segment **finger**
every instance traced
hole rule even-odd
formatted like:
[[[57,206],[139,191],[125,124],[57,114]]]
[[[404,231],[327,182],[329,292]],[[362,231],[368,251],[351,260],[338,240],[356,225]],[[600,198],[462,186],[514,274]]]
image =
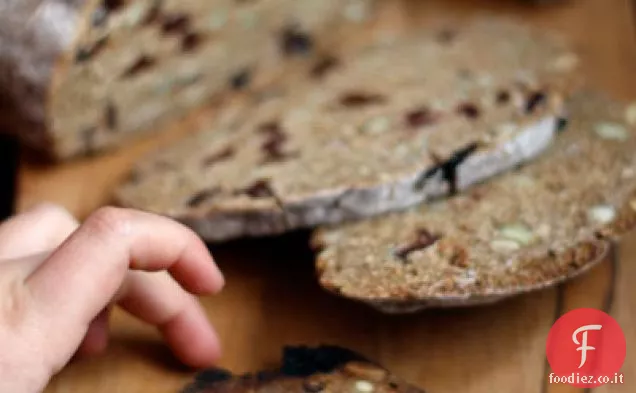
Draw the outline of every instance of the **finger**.
[[[156,271],[166,269],[187,289],[194,293],[209,294],[218,292],[224,284],[222,275],[214,263],[204,243],[190,230],[172,220],[148,213],[125,209],[103,208],[92,215],[38,268],[27,278],[26,283],[35,302],[41,307],[38,311],[53,332],[62,336],[58,338],[65,343],[74,342],[76,347],[66,348],[69,357],[81,342],[86,330],[78,332],[78,325],[87,328],[92,320],[111,300],[123,282],[129,269]]]
[[[12,217],[0,225],[0,259],[11,259],[50,251],[63,242],[80,224],[63,208],[54,204],[42,203],[22,213]]]
[[[196,294],[209,294],[218,292],[223,285],[223,278],[204,244],[191,230],[169,219],[147,213],[124,209],[104,208],[94,214],[75,232],[28,278],[27,282],[38,299],[65,307],[76,308],[80,298],[84,304],[82,314],[89,322],[106,305],[122,284],[129,269],[151,271],[167,270],[187,289]]]
[[[194,297],[191,297],[192,311],[188,312],[183,311],[174,317],[167,323],[159,328],[161,332],[168,344],[172,349],[177,357],[185,363],[195,367],[203,367],[210,366],[216,362],[220,356],[220,345],[216,332],[211,333],[204,328],[210,325],[201,307]]]
[[[83,340],[83,341],[78,350],[78,354],[86,356],[101,354],[106,348],[108,343],[110,308],[107,307],[92,321]]]
[[[159,328],[168,344],[179,359],[190,366],[199,367],[211,366],[220,356],[220,348],[218,336],[210,324],[203,309],[196,298],[184,290],[174,279],[164,272],[155,273],[131,272],[121,293],[118,304],[127,311],[146,322],[155,325]]]

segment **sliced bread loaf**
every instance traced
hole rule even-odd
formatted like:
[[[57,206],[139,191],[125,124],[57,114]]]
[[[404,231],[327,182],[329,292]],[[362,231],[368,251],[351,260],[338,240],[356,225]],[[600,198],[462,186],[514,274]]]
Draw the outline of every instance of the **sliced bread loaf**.
[[[573,78],[577,58],[561,40],[511,21],[488,16],[449,30],[430,29],[388,45],[378,45],[344,59],[333,59],[321,69],[319,81],[295,86],[289,91],[232,114],[226,111],[224,119],[203,126],[203,130],[187,140],[142,159],[115,196],[121,205],[171,216],[193,227],[206,241],[223,241],[239,237],[273,235],[300,228],[359,219],[404,208],[466,188],[479,181],[537,156],[549,145],[556,130],[564,96]]]
[[[585,272],[606,256],[611,240],[636,226],[636,108],[623,106],[590,92],[583,92],[568,104],[569,124],[565,132],[542,158],[516,171],[507,173],[455,197],[405,212],[353,224],[317,230],[312,243],[319,249],[316,265],[321,285],[340,296],[367,303],[385,312],[413,312],[424,308],[482,304],[557,284]]]
[[[210,369],[199,373],[193,382],[184,388],[180,393],[333,393],[340,392],[363,393],[424,393],[422,390],[393,374],[389,370],[357,353],[342,347],[325,345],[317,347],[284,347],[281,368],[265,370],[252,374],[234,375],[224,369]]]
[[[208,1],[146,0],[8,0],[3,2],[0,17],[0,128],[15,131],[24,143],[53,158],[66,158],[122,144],[133,136],[150,131],[231,90],[242,90],[272,78],[298,63],[310,66],[354,26],[375,17],[375,0],[268,0],[246,1],[222,0]]]

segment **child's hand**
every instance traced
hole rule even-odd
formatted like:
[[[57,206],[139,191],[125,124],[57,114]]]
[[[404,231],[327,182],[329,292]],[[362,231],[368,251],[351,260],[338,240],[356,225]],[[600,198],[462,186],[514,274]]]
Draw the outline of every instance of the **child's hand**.
[[[78,350],[82,353],[96,353],[104,349],[107,343],[109,306],[117,304],[144,321],[157,326],[177,356],[190,366],[207,366],[216,360],[220,353],[218,338],[193,294],[205,295],[217,293],[224,285],[223,278],[204,244],[191,230],[169,219],[141,212],[112,208],[103,208],[91,215],[81,226],[63,209],[50,205],[41,205],[0,225],[0,392],[33,393],[43,390],[49,379],[65,365]]]

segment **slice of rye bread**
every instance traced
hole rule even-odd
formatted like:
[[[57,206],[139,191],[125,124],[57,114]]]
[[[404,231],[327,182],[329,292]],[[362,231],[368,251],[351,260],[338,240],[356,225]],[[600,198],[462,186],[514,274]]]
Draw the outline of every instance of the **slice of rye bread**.
[[[583,273],[604,259],[613,241],[636,226],[636,106],[626,107],[596,93],[585,90],[568,102],[569,126],[543,157],[514,172],[503,174],[460,195],[433,203],[426,207],[348,225],[317,229],[311,242],[318,250],[316,265],[320,283],[326,289],[341,296],[366,303],[386,313],[414,312],[430,307],[449,307],[491,303],[512,296],[556,285]]]
[[[205,124],[203,130],[182,142],[141,159],[130,176],[115,193],[117,204],[170,216],[184,222],[210,243],[242,237],[272,235],[318,225],[360,219],[404,208],[466,188],[479,181],[539,155],[553,141],[564,97],[575,78],[576,57],[562,41],[511,21],[489,16],[475,19],[452,31],[427,30],[388,45],[377,45],[348,58],[336,60],[318,82],[296,86],[287,93],[264,101],[244,111],[238,110],[217,123]]]
[[[251,1],[217,0],[213,1],[139,0],[5,0],[0,16],[0,129],[14,130],[23,142],[48,158],[64,159],[121,145],[133,137],[153,130],[186,114],[205,103],[222,98],[226,92],[247,89],[285,72],[288,67],[311,67],[345,35],[359,27],[371,25],[376,18],[375,0],[261,0]]]
[[[196,375],[195,380],[184,388],[180,393],[242,393],[246,392],[259,393],[332,393],[339,392],[362,393],[424,393],[424,391],[398,377],[382,366],[349,349],[336,346],[323,345],[318,347],[290,346],[284,348],[281,367],[274,370],[267,370],[252,374],[234,375],[223,369],[213,369],[205,370]]]

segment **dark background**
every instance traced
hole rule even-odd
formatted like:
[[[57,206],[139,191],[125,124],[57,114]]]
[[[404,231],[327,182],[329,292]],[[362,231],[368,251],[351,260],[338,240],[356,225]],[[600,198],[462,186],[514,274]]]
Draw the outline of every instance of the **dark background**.
[[[15,208],[15,198],[17,186],[17,175],[19,151],[18,143],[12,137],[1,135],[0,138],[0,219],[3,220],[12,214]]]

